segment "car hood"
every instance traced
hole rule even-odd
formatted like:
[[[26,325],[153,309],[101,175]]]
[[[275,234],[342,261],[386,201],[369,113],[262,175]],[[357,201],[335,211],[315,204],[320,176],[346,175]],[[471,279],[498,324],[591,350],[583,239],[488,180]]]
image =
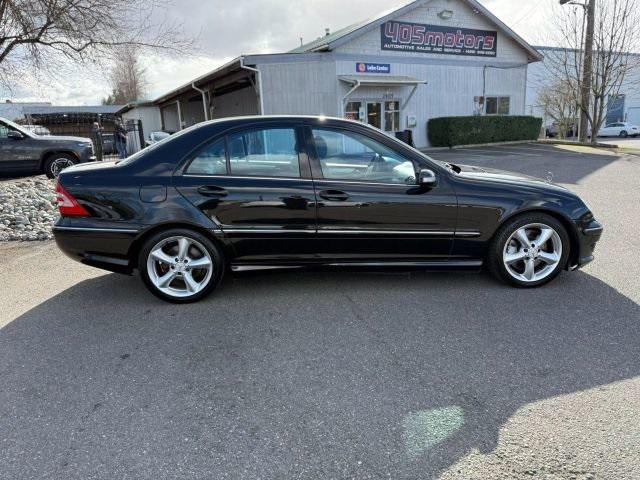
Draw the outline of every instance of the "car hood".
[[[465,178],[481,180],[498,183],[557,190],[568,192],[565,188],[542,179],[524,174],[490,168],[456,164],[461,170],[459,175]]]
[[[73,142],[84,143],[92,143],[91,139],[87,138],[70,136],[58,136],[49,135],[45,136],[39,136],[35,139],[50,141]]]

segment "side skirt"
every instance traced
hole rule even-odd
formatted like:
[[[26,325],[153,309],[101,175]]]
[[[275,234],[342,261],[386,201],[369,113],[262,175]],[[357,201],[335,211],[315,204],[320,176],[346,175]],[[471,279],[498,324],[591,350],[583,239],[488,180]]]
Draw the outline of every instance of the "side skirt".
[[[343,269],[347,268],[360,269],[394,269],[443,270],[481,271],[483,264],[483,260],[471,260],[469,261],[405,261],[383,262],[320,262],[297,264],[231,264],[231,270],[235,272],[277,270],[308,269],[328,269],[339,268]]]

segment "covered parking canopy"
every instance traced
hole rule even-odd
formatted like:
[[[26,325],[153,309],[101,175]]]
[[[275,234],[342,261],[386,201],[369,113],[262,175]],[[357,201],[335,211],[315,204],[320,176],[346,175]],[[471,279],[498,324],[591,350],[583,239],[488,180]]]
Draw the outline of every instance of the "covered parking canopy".
[[[244,64],[244,57],[239,57],[211,72],[160,97],[152,102],[160,107],[162,125],[162,129],[166,131],[177,131],[206,120],[241,115],[253,115],[261,113],[261,101],[259,93],[259,75],[254,68]]]

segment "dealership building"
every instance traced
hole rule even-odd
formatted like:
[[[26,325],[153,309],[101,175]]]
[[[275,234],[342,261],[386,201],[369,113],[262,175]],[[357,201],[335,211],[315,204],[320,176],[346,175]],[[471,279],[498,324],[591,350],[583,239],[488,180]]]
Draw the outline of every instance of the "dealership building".
[[[428,147],[427,123],[430,118],[459,115],[524,115],[526,110],[527,73],[530,63],[542,60],[542,55],[476,0],[418,0],[400,8],[334,32],[286,53],[253,55],[244,55],[164,95],[153,102],[158,108],[162,129],[176,131],[205,120],[241,115],[302,114],[336,116],[363,121],[391,134],[411,129],[416,147]]]

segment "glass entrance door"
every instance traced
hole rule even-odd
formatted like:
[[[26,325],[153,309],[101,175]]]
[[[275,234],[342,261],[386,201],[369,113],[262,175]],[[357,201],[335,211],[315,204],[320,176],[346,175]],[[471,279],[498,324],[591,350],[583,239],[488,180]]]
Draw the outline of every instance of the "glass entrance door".
[[[367,102],[367,123],[379,129],[382,129],[382,115],[383,111],[381,102]]]

